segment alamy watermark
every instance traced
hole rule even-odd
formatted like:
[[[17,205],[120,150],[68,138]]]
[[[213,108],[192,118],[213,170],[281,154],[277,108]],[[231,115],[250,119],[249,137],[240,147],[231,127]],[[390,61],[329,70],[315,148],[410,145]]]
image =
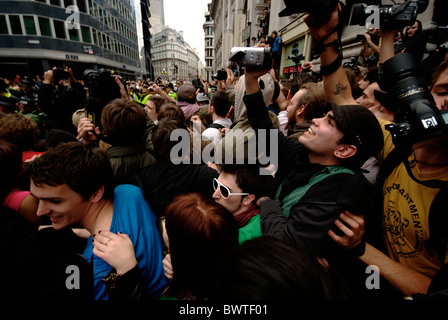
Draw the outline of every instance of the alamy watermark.
[[[200,133],[200,123],[193,122],[193,132],[199,133],[191,135],[189,131],[184,129],[177,129],[172,132],[170,136],[170,141],[179,141],[172,148],[170,152],[170,159],[173,164],[200,164],[204,163],[225,164],[256,164],[260,165],[260,175],[274,175],[278,167],[278,129],[260,129],[256,132],[252,128],[244,130],[240,129],[233,129],[229,131],[223,139],[215,143],[210,143],[203,147],[202,143],[204,139]]]
[[[80,30],[80,12],[78,6],[72,5],[71,5],[67,7],[65,12],[69,15],[65,21],[65,25],[68,30],[76,29]]]

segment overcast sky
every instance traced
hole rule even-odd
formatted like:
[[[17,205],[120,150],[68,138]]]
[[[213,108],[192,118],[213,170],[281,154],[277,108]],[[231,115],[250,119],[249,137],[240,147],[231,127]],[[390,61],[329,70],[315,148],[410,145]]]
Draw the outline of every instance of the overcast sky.
[[[198,51],[201,60],[205,65],[204,58],[204,33],[202,25],[205,21],[205,17],[204,15],[207,10],[207,4],[212,2],[210,0],[164,0],[165,24],[178,31],[184,31],[184,39],[190,46]]]

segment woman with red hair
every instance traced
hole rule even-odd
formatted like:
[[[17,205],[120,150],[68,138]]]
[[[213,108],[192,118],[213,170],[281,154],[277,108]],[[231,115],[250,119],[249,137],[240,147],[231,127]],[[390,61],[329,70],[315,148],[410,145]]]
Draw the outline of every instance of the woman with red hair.
[[[215,282],[219,265],[226,253],[238,247],[238,227],[234,218],[228,210],[211,199],[199,193],[190,193],[176,196],[165,211],[165,221],[162,233],[169,253],[165,257],[164,264],[166,277],[171,280],[170,284],[165,293],[165,297],[180,299],[206,299]],[[134,261],[133,250],[124,234],[114,234],[108,231],[103,231],[95,237],[113,238],[120,241],[111,241],[103,252],[97,252],[99,257],[105,260],[117,270],[121,270],[122,274],[113,277],[114,285],[108,284],[110,298],[115,297],[122,299],[127,298],[139,298],[135,294],[138,290],[138,270],[133,266],[129,265],[129,261]],[[123,270],[122,265],[128,265],[128,270]],[[133,276],[125,273],[132,270]],[[171,270],[167,270],[166,266],[172,266]],[[106,277],[110,281],[110,277]]]

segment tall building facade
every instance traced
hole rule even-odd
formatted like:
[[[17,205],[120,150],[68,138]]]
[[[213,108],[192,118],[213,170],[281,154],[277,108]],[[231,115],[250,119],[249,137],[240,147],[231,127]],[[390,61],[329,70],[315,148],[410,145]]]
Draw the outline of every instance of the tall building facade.
[[[5,0],[2,3],[2,12],[0,16],[0,61],[3,73],[9,75],[17,73],[32,75],[41,75],[47,70],[55,66],[59,67],[70,66],[79,79],[84,69],[92,69],[107,68],[127,78],[135,78],[136,74],[141,71],[137,41],[134,3],[129,0],[39,0],[31,1]]]
[[[285,1],[257,0],[212,0],[210,14],[214,22],[214,40],[215,70],[228,65],[228,58],[232,46],[255,46],[263,32],[268,38],[275,29],[282,41],[280,71],[280,76],[288,78],[295,68],[295,63],[288,58],[293,48],[297,48],[300,54],[304,55],[306,61],[310,61],[316,65],[320,64],[319,57],[314,54],[314,41],[304,20],[305,13],[297,13],[283,17],[279,17],[279,12],[285,9]],[[444,39],[439,44],[448,40],[448,34],[445,30],[448,23],[444,15],[435,13],[435,3],[439,2],[439,6],[443,8],[444,0],[429,0],[428,6],[425,11],[416,17],[423,23],[423,29],[428,31],[431,35],[427,44],[427,52],[435,48],[435,44],[430,42],[437,38]],[[359,55],[362,45],[355,37],[368,31],[364,25],[349,25],[346,20],[342,32],[342,39],[344,59],[348,59],[352,56]],[[350,16],[352,7],[358,1],[348,0],[342,0],[346,5],[348,16]],[[383,0],[382,5],[390,5],[395,2],[391,0]],[[251,41],[252,37],[256,39],[255,44]],[[445,34],[440,36],[441,32]]]
[[[148,0],[150,1],[151,9],[151,13],[150,20],[151,28],[150,30],[151,34],[154,34],[162,31],[165,24],[164,13],[164,1],[162,0]]]
[[[193,78],[202,76],[203,70],[199,55],[184,39],[181,33],[169,27],[165,27],[162,31],[153,35],[151,39],[152,53],[152,59],[154,70],[154,78],[160,77],[172,81],[178,80],[191,81]]]
[[[204,76],[207,81],[212,80],[212,76],[215,72],[214,65],[214,56],[215,52],[214,47],[214,33],[213,20],[210,14],[211,4],[210,2],[207,6],[207,10],[204,15],[205,17],[205,21],[203,25],[204,35],[205,46],[204,47],[205,72]]]

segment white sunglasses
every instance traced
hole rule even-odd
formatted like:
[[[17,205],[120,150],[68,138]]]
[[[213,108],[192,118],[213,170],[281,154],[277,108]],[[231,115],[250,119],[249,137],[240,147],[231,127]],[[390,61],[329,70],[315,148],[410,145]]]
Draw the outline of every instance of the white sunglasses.
[[[225,199],[227,199],[231,196],[236,195],[249,195],[249,193],[231,193],[228,187],[223,184],[220,182],[215,178],[213,180],[213,184],[214,190],[218,189],[219,188],[220,195]]]

